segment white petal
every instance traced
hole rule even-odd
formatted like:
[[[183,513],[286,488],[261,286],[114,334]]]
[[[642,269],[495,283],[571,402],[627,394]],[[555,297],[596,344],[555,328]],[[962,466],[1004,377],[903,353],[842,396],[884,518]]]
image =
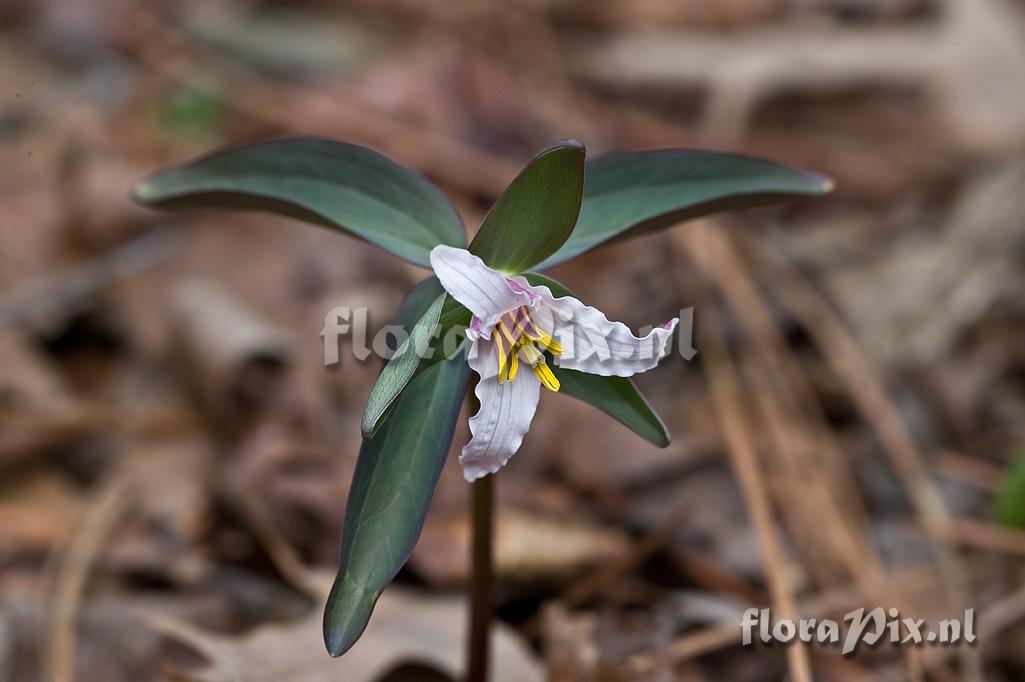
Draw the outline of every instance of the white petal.
[[[644,337],[636,337],[624,323],[610,321],[600,310],[586,305],[572,297],[554,298],[547,287],[539,286],[534,291],[541,294],[542,302],[538,311],[530,314],[537,324],[552,324],[548,330],[563,348],[563,354],[555,358],[555,364],[561,367],[603,376],[629,376],[652,369],[671,351],[671,337],[680,319],[674,318],[664,325],[656,327]]]
[[[438,244],[430,253],[431,266],[446,291],[482,321],[482,335],[488,337],[495,321],[504,313],[530,301],[533,293],[511,284],[504,275],[490,268],[478,257],[466,250]]]
[[[469,364],[481,377],[474,391],[481,408],[469,421],[472,438],[462,450],[460,457],[466,480],[471,481],[497,471],[515,454],[528,430],[539,400],[540,382],[528,368],[522,368],[514,380],[500,385],[497,378],[497,357],[490,342],[479,340],[475,344],[477,352],[469,357]]]

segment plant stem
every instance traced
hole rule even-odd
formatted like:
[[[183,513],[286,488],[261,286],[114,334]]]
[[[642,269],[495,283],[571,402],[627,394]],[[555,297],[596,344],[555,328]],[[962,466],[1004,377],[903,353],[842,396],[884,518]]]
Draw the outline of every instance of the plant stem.
[[[466,682],[486,682],[489,676],[489,634],[493,608],[492,601],[493,577],[493,500],[494,474],[475,480],[472,486],[472,563],[470,620]]]

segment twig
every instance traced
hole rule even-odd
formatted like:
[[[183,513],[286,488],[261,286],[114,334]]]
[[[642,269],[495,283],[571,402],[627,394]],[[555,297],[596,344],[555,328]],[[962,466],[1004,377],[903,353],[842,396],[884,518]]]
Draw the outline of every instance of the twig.
[[[904,485],[923,525],[932,538],[939,539],[951,520],[938,487],[931,477],[923,455],[915,443],[897,408],[889,397],[874,368],[827,303],[808,281],[803,278],[780,251],[763,239],[759,243],[768,252],[777,272],[766,280],[769,286],[773,286],[784,304],[809,334],[834,371],[845,383],[856,405],[876,433],[891,463]],[[958,612],[968,608],[972,601],[966,573],[958,555],[939,541],[935,546],[941,569],[945,576],[953,608]],[[960,647],[958,652],[961,658],[964,679],[974,682],[984,681],[980,647]]]
[[[937,473],[946,478],[992,493],[997,490],[1005,474],[999,466],[968,455],[948,450],[940,451],[937,463]]]
[[[749,352],[752,361],[743,363],[746,374],[751,377],[752,399],[767,428],[775,459],[784,469],[786,488],[779,493],[778,499],[804,502],[801,506],[786,503],[784,510],[794,509],[791,516],[794,533],[811,532],[817,542],[807,543],[808,563],[813,569],[818,568],[824,584],[833,584],[824,559],[839,556],[849,574],[873,600],[894,603],[900,598],[888,583],[881,555],[866,531],[869,525],[868,516],[849,470],[845,464],[841,447],[827,425],[811,384],[800,365],[789,351],[781,332],[769,312],[769,303],[759,292],[727,235],[701,223],[691,226],[689,244],[708,253],[706,271],[723,292],[753,340]],[[922,680],[919,658],[915,649],[907,648],[903,651],[912,681]],[[833,550],[823,558],[813,554],[820,547]],[[791,491],[799,486],[802,493],[795,496]]]
[[[250,457],[241,461],[241,471],[230,471],[224,482],[225,490],[231,501],[237,505],[240,513],[278,572],[294,587],[312,598],[321,598],[324,592],[319,575],[304,564],[298,553],[276,526],[264,498],[256,492],[266,488],[267,480],[274,471],[274,467],[289,456],[291,449],[285,441],[277,441],[248,453]]]
[[[970,519],[952,520],[939,531],[941,538],[951,544],[1010,555],[1025,556],[1025,531],[997,526],[989,523]]]
[[[730,623],[714,625],[696,631],[679,638],[671,645],[665,655],[672,660],[674,665],[678,665],[712,652],[734,645],[739,637],[739,628],[737,624]],[[642,674],[651,671],[657,663],[657,657],[650,653],[642,653],[631,657],[630,664],[635,671]]]
[[[724,567],[707,552],[691,547],[669,547],[670,558],[681,572],[695,585],[708,591],[728,594],[734,597],[753,604],[767,603],[768,599],[763,589],[752,584],[745,578]]]
[[[796,610],[792,593],[786,579],[783,553],[773,520],[771,506],[748,427],[735,366],[725,349],[721,322],[710,307],[705,315],[706,323],[702,325],[702,348],[706,378],[709,385],[712,401],[724,435],[732,467],[737,478],[748,511],[754,523],[762,549],[771,599],[780,618],[796,619]],[[802,642],[797,642],[786,651],[791,676],[797,682],[811,682],[812,674],[807,649]]]
[[[120,472],[107,479],[86,506],[79,529],[72,536],[64,550],[56,569],[50,608],[50,616],[45,622],[46,631],[41,635],[40,641],[46,644],[40,648],[42,679],[48,682],[72,682],[74,678],[76,621],[89,574],[107,538],[129,506],[131,486],[128,476]]]

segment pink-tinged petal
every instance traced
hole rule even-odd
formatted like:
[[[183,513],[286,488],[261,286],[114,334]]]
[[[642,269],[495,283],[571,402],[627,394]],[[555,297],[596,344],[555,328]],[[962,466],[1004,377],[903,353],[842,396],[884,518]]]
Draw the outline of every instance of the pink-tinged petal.
[[[504,313],[530,301],[533,294],[517,286],[515,290],[504,275],[490,268],[478,257],[466,250],[439,244],[430,253],[431,266],[446,291],[481,320],[476,332],[487,338],[495,321]]]
[[[466,335],[471,341],[475,341],[481,338],[487,339],[490,336],[485,334],[482,325],[482,320],[474,314],[471,318],[471,322],[466,331]]]
[[[478,373],[480,379],[475,389],[475,394],[480,404],[480,410],[468,421],[472,438],[462,450],[460,458],[466,480],[471,481],[496,472],[515,454],[528,430],[539,400],[540,382],[532,372],[521,370],[514,381],[499,384],[497,377],[498,366],[497,357],[491,343],[482,340],[475,343],[476,347],[468,359],[471,368]]]
[[[652,369],[671,351],[671,338],[679,319],[674,318],[665,324],[656,327],[643,337],[635,336],[626,324],[609,320],[603,312],[572,297],[554,298],[547,287],[539,286],[533,289],[542,296],[542,304],[531,315],[538,325],[547,329],[564,350],[555,360],[555,364],[561,367],[603,376],[629,376]]]
[[[534,292],[533,287],[528,284],[525,278],[518,277],[516,278],[508,278],[507,283],[511,290],[517,294],[522,294],[527,296],[527,304],[534,307],[540,298],[540,295]],[[522,280],[522,285],[518,280]]]

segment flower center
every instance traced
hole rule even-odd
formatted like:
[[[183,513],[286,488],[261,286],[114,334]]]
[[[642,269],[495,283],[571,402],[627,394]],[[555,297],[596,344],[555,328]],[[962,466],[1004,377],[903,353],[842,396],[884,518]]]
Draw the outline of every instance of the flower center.
[[[558,357],[563,351],[562,347],[553,339],[549,333],[539,328],[531,319],[526,306],[521,306],[502,316],[496,325],[492,336],[499,363],[498,383],[511,382],[516,378],[521,360],[529,366],[545,388],[556,393],[561,385],[545,362],[544,350]]]

